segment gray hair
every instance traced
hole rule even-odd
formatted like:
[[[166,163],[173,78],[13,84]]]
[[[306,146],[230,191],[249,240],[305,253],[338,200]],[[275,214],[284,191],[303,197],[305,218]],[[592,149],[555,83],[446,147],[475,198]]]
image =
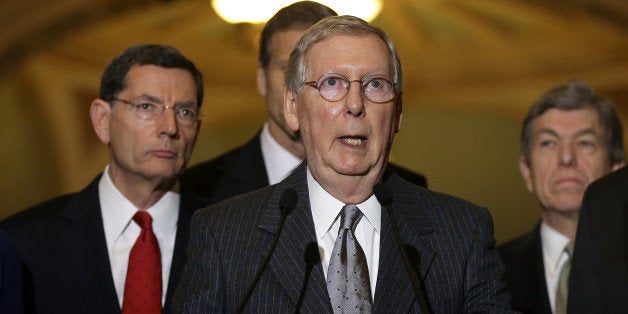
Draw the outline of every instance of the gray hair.
[[[291,54],[286,70],[285,81],[287,89],[292,92],[298,92],[301,88],[306,79],[307,69],[305,62],[308,53],[313,45],[332,37],[340,35],[354,36],[358,37],[373,34],[381,38],[387,47],[393,67],[393,73],[392,77],[394,84],[394,90],[399,103],[402,91],[402,71],[400,61],[396,50],[392,42],[382,30],[359,18],[347,15],[341,16],[331,16],[323,19],[310,28],[296,44]]]
[[[553,88],[544,94],[530,109],[523,122],[520,140],[521,152],[528,162],[531,152],[532,130],[532,123],[540,116],[551,109],[557,109],[562,111],[566,111],[591,108],[597,112],[599,120],[602,124],[605,132],[605,145],[609,152],[609,163],[614,164],[619,163],[624,161],[623,137],[623,128],[614,105],[610,100],[603,98],[596,94],[592,87],[583,81],[573,80]]]

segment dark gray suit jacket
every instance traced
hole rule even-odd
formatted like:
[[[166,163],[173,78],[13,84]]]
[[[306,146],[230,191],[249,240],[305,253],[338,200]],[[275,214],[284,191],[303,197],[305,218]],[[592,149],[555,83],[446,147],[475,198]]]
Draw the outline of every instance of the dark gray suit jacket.
[[[120,313],[120,308],[113,282],[103,226],[98,191],[99,176],[87,187],[78,193],[62,196],[20,212],[2,221],[1,225],[16,243],[26,271],[25,278],[25,293],[27,312],[48,313]],[[206,201],[190,194],[182,193],[175,245],[164,312],[170,312],[170,303],[174,290],[178,284],[186,260],[185,249],[187,245],[191,218],[194,210],[208,205]]]
[[[628,313],[628,168],[624,168],[609,174],[590,185],[583,199],[576,238],[570,276],[568,307],[569,313]]]
[[[309,201],[306,176],[306,164],[302,163],[285,181],[247,194],[238,196],[197,212],[192,221],[191,241],[188,250],[189,260],[173,300],[173,311],[187,313],[230,313],[236,309],[269,249],[277,230],[280,214],[278,202],[285,189],[294,189],[299,194],[296,209],[288,215],[271,259],[246,304],[245,312],[285,313],[294,311],[305,281],[306,265],[304,254],[307,246],[317,243]],[[508,312],[510,307],[504,284],[501,280],[502,268],[494,243],[492,220],[487,210],[473,205],[463,200],[417,187],[393,173],[384,182],[392,191],[395,199],[394,206],[403,242],[412,247],[410,254],[424,286],[430,307],[435,313]],[[374,312],[419,312],[419,307],[392,233],[391,221],[383,210],[380,246],[380,262],[374,304]],[[322,267],[319,261],[311,272],[305,292],[301,311],[314,313],[330,313],[331,309]]]
[[[537,224],[536,228],[530,232],[518,238],[501,245],[497,248],[506,268],[505,276],[506,284],[511,295],[513,308],[524,313],[552,314],[546,284],[541,242],[540,233],[540,224]]]
[[[260,143],[260,132],[245,144],[208,161],[196,165],[186,170],[180,178],[180,182],[185,189],[193,192],[198,195],[208,198],[211,205],[234,196],[250,192],[269,185],[269,181],[266,171]],[[427,187],[427,180],[423,175],[389,163],[390,169],[408,181],[423,187]]]

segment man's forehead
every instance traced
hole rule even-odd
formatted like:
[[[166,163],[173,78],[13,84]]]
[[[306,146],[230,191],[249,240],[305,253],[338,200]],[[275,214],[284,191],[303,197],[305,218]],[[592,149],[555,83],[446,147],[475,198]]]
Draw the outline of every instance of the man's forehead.
[[[551,108],[544,112],[533,120],[533,124],[537,126],[547,125],[566,126],[570,125],[575,126],[587,124],[592,125],[601,125],[601,118],[597,110],[591,107],[585,107],[583,108],[564,110],[556,108]]]
[[[356,36],[343,34],[338,34],[330,36],[311,45],[306,54],[304,61],[308,71],[321,66],[325,67],[332,66],[336,61],[340,67],[352,67],[356,68],[365,67],[371,68],[376,67],[373,71],[380,74],[393,73],[393,65],[384,42],[380,38],[373,34],[360,35]],[[352,47],[356,45],[369,46],[368,53],[363,53],[364,49],[359,51]]]

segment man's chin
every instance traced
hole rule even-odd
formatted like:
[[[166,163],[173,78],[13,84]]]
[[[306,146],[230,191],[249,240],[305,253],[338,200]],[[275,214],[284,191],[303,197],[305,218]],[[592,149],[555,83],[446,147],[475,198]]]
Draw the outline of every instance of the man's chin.
[[[338,174],[346,176],[365,176],[374,171],[376,170],[372,167],[366,165],[360,164],[350,164],[348,165],[340,165],[336,167],[334,169]]]
[[[174,180],[179,176],[182,171],[182,167],[174,167],[171,165],[154,165],[153,167],[149,167],[149,169],[144,172],[146,178],[149,178],[154,181],[170,181]]]
[[[579,199],[576,195],[576,197],[572,197],[568,199],[563,200],[559,200],[552,206],[555,210],[555,211],[566,214],[576,212],[578,212],[580,208],[581,202],[581,196]]]

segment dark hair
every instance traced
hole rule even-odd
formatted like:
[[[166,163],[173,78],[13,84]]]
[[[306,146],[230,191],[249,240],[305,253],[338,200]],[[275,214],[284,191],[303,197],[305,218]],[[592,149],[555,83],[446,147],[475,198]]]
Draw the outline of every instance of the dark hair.
[[[610,100],[603,98],[596,94],[591,86],[582,81],[576,80],[572,80],[553,88],[544,94],[530,109],[524,120],[520,138],[520,147],[523,155],[528,161],[531,153],[532,129],[532,124],[534,120],[550,109],[556,109],[564,111],[592,108],[598,113],[598,117],[604,128],[605,132],[605,145],[609,152],[609,160],[611,164],[619,163],[624,161],[623,138],[623,128],[614,105]]]
[[[393,69],[392,77],[394,84],[395,93],[398,97],[397,100],[399,104],[403,86],[403,78],[401,64],[399,57],[393,43],[381,29],[357,17],[346,15],[341,16],[334,16],[325,18],[310,28],[296,44],[291,54],[286,70],[285,83],[288,90],[295,93],[299,92],[305,81],[307,72],[306,60],[307,55],[314,44],[321,42],[329,38],[340,35],[353,36],[361,36],[374,35],[380,38],[387,47],[391,64]]]
[[[335,11],[328,7],[319,3],[311,1],[299,1],[281,9],[266,23],[261,33],[259,47],[259,56],[258,60],[262,67],[266,69],[271,59],[270,42],[272,38],[276,33],[288,30],[297,29],[306,29],[318,22],[320,20],[328,16],[334,16],[338,15]]]
[[[166,68],[184,69],[190,72],[194,78],[197,89],[197,101],[199,108],[202,104],[204,88],[202,74],[196,67],[194,63],[181,54],[177,49],[169,45],[147,44],[141,44],[132,46],[113,59],[104,72],[101,80],[100,93],[100,98],[108,102],[112,101],[120,91],[126,87],[126,77],[130,69],[136,65],[154,65]]]

